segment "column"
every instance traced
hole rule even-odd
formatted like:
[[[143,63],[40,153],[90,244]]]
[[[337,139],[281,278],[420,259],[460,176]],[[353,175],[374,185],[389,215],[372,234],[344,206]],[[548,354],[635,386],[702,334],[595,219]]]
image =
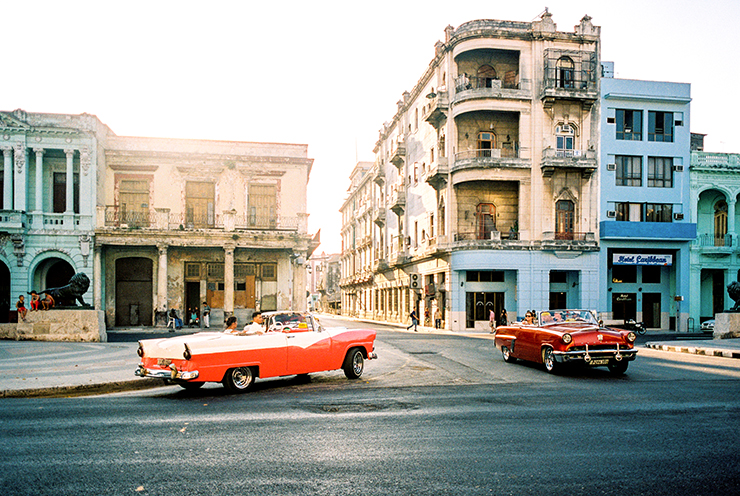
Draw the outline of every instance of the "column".
[[[731,246],[737,246],[736,240],[735,227],[736,204],[737,202],[735,198],[729,198],[727,202],[728,206],[728,237],[731,242]]]
[[[3,178],[3,205],[1,206],[3,210],[13,210],[13,179],[12,148],[6,146],[3,150],[4,159]]]
[[[65,216],[74,214],[74,182],[73,169],[75,149],[66,149],[64,151],[66,155],[66,195]]]
[[[168,293],[167,289],[168,271],[167,244],[158,246],[159,261],[158,265],[157,288],[157,303],[156,308],[158,313],[166,314],[167,308],[167,299]]]
[[[102,248],[100,245],[96,244],[93,249],[94,258],[93,259],[93,297],[94,301],[93,305],[96,310],[103,310],[102,297],[103,292],[102,289],[103,279],[104,279],[102,271]]]
[[[36,155],[35,186],[35,212],[43,212],[43,157],[44,149],[40,148],[33,148]]]
[[[234,307],[234,256],[235,246],[224,246],[225,253],[224,266],[224,318],[227,318],[233,315]]]
[[[14,188],[14,193],[13,197],[14,201],[13,205],[13,209],[17,211],[27,211],[26,200],[26,173],[27,166],[26,149],[24,143],[18,141],[14,148],[14,159],[15,171],[13,184]]]

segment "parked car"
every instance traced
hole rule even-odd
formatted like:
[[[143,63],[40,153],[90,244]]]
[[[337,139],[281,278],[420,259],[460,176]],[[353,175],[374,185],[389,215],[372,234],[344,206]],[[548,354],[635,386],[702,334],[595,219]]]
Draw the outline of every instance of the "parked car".
[[[606,366],[614,374],[623,374],[627,370],[629,362],[636,358],[637,351],[634,347],[636,336],[633,331],[599,326],[594,314],[588,310],[550,310],[538,312],[537,321],[532,324],[518,322],[511,325],[497,327],[495,334],[495,346],[500,349],[505,362],[514,362],[518,359],[543,364],[548,372],[555,373],[562,367],[568,364],[583,364],[589,366]]]
[[[702,322],[702,323],[700,327],[701,331],[713,331],[715,326],[715,319],[709,319]]]
[[[238,335],[221,332],[205,332],[163,339],[140,340],[138,351],[142,361],[134,374],[141,377],[157,378],[176,383],[187,389],[194,389],[202,386],[205,382],[220,382],[228,389],[234,392],[243,392],[251,387],[255,379],[307,374],[342,369],[348,379],[358,379],[364,371],[364,361],[377,358],[374,348],[375,330],[336,328],[324,328],[315,316],[300,312],[273,312],[263,314],[266,332],[260,335]]]

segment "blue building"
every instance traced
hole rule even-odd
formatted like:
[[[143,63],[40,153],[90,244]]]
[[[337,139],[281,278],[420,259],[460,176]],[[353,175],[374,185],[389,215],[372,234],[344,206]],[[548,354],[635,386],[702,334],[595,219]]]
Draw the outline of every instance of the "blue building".
[[[690,249],[696,237],[696,222],[691,210],[689,170],[690,158],[690,84],[618,79],[613,78],[613,64],[605,63],[601,86],[601,140],[600,257],[600,308],[606,321],[632,318],[643,321],[648,328],[687,330],[691,298],[690,275]]]

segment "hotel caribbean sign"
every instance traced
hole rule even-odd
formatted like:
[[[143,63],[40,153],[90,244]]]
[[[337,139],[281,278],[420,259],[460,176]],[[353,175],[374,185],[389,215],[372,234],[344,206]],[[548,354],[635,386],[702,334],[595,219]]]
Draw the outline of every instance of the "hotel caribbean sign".
[[[672,255],[640,254],[613,254],[613,265],[617,265],[666,266],[672,265]]]

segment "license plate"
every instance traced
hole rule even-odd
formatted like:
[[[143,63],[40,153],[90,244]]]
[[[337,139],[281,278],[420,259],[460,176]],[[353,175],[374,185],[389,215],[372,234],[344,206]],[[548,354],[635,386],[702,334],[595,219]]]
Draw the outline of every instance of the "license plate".
[[[609,363],[609,359],[592,359],[589,363],[589,365],[593,366],[606,365]]]
[[[157,365],[161,367],[167,367],[172,363],[171,360],[165,359],[161,359],[161,358],[157,360]]]

